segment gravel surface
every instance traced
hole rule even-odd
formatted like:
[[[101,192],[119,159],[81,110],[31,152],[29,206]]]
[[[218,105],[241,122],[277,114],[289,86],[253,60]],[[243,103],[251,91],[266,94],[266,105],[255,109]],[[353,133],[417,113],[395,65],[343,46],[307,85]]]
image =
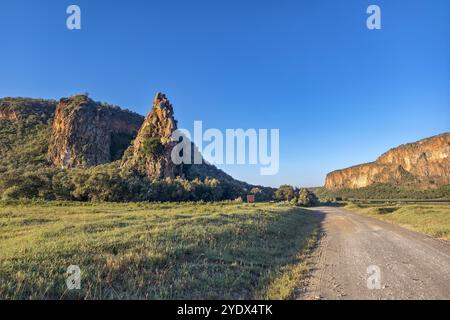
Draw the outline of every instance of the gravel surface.
[[[450,244],[404,228],[368,217],[352,213],[344,209],[332,207],[318,207],[310,210],[323,219],[322,226],[322,235],[318,246],[310,259],[311,274],[299,291],[298,298],[305,299],[450,299]],[[379,282],[377,282],[377,267],[380,272]]]

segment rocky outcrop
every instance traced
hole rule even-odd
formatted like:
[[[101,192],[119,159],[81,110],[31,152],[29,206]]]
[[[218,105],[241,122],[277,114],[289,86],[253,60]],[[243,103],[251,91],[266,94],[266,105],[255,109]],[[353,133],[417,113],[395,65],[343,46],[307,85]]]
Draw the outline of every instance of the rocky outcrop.
[[[8,175],[13,183],[0,184],[0,193],[19,181],[15,175],[22,172],[27,174],[50,165],[68,169],[62,171],[48,168],[44,171],[51,177],[55,174],[61,174],[62,179],[73,177],[91,177],[106,173],[114,173],[114,179],[101,181],[100,189],[108,194],[102,199],[127,200],[210,199],[235,199],[248,193],[254,186],[235,179],[213,165],[204,161],[195,145],[184,136],[175,142],[172,136],[177,127],[173,107],[164,94],[158,93],[154,99],[152,108],[146,118],[114,106],[95,102],[86,95],[78,95],[56,101],[44,101],[26,98],[12,98],[0,99],[0,130],[0,150],[5,161],[1,163],[0,171]],[[26,190],[26,196],[30,195],[34,197],[41,194],[47,199],[59,198],[72,199],[72,194],[61,195],[58,190],[46,185],[33,186],[32,191]],[[76,196],[76,200],[100,199],[97,192],[88,189]],[[172,160],[172,154],[175,150],[184,159],[202,159],[201,163],[181,163],[176,159],[176,165]],[[83,170],[86,167],[99,165],[120,159],[106,168],[97,168],[93,170]],[[270,199],[274,189],[257,186],[263,191],[264,199]],[[170,191],[172,187],[177,187],[177,195],[161,194]],[[153,181],[149,188],[143,186],[151,180],[160,180],[164,178],[164,182]],[[124,193],[117,192],[117,183],[124,188]],[[72,176],[70,168],[79,167]],[[184,180],[170,181],[179,176]],[[192,191],[192,196],[183,193]]]
[[[332,172],[327,175],[325,183],[325,187],[330,190],[347,189],[354,189],[382,183],[413,186],[426,189],[436,187],[443,185],[450,184],[450,133],[445,133],[440,135],[418,141],[418,142],[406,144],[390,150],[382,155],[374,162],[360,165]]]
[[[186,144],[190,146],[191,161],[190,164],[183,163],[176,165],[172,160],[172,151],[179,141],[174,141],[172,135],[177,128],[177,122],[174,117],[174,112],[173,107],[165,95],[158,92],[154,98],[151,110],[145,119],[143,124],[133,143],[124,154],[121,165],[122,169],[130,170],[153,179],[174,178],[179,176],[188,180],[212,178],[216,178],[223,183],[234,184],[238,188],[250,188],[250,185],[236,180],[221,170],[205,161],[197,147],[190,141],[186,139]],[[200,163],[194,164],[194,159],[201,159]],[[183,136],[183,140],[188,138]]]
[[[182,175],[182,165],[176,166],[171,159],[171,153],[176,143],[172,138],[172,134],[177,128],[177,123],[174,117],[173,107],[165,95],[161,93],[157,93],[153,101],[152,109],[146,117],[143,124],[138,133],[134,142],[125,153],[121,167],[132,170],[153,179],[158,179],[170,177],[171,178]]]
[[[4,110],[0,110],[0,119],[6,120],[15,121],[19,120],[19,116],[17,112],[13,110],[3,109]]]
[[[171,157],[172,151],[179,141],[172,140],[172,134],[177,128],[173,107],[165,95],[161,93],[156,93],[151,110],[145,118],[118,108],[94,102],[85,95],[74,96],[69,98],[61,99],[56,109],[52,129],[52,133],[48,153],[48,159],[53,165],[63,168],[85,167],[108,163],[114,160],[121,159],[120,168],[128,170],[153,179],[174,178],[178,176],[191,180],[198,178],[202,179],[214,177],[224,182],[242,184],[214,166],[207,163],[202,159],[202,164],[174,164]],[[191,156],[193,159],[197,153],[200,157],[199,151],[191,141]]]
[[[48,152],[48,159],[53,165],[64,168],[85,167],[108,163],[120,157],[136,134],[143,121],[142,116],[108,105],[96,103],[85,95],[79,95],[68,98],[62,98],[57,106],[53,122],[52,135]]]

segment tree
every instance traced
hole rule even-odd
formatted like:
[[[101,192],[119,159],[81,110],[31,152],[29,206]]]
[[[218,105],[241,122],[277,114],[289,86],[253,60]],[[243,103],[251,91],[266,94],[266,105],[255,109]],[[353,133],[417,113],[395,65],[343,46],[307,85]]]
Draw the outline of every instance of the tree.
[[[279,201],[290,201],[295,198],[295,191],[293,187],[294,186],[286,185],[282,185],[275,191],[274,198]]]
[[[309,190],[305,188],[301,188],[298,194],[297,206],[298,205],[308,207],[316,205],[318,203],[318,199],[316,195],[312,192]]]

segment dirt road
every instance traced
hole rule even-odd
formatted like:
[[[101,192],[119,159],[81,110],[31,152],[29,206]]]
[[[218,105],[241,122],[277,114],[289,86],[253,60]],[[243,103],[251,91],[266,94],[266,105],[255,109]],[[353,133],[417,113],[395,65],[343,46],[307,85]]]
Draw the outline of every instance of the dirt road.
[[[299,299],[450,299],[450,244],[382,221],[352,213],[344,209],[331,207],[322,207],[311,210],[323,219],[321,240],[310,261],[311,274],[304,287],[299,292]]]

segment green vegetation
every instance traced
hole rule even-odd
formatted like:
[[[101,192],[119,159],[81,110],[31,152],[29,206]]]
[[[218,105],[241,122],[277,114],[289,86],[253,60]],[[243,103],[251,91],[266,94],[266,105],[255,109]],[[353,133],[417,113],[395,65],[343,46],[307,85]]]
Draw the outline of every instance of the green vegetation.
[[[132,135],[124,133],[112,133],[111,138],[111,144],[110,148],[111,160],[114,161],[120,160],[132,141],[135,137],[135,135]]]
[[[289,185],[282,185],[275,191],[274,195],[274,199],[280,201],[286,201],[292,204],[300,206],[309,207],[317,205],[319,202],[317,197],[311,190],[304,188],[299,189]]]
[[[297,204],[301,206],[310,207],[318,204],[319,201],[318,200],[317,196],[311,191],[305,188],[303,188],[298,192],[297,203]]]
[[[251,186],[241,182],[236,181],[226,174],[211,165],[192,166],[187,169],[186,179],[169,179],[158,181],[152,181],[133,172],[121,170],[118,162],[84,169],[82,168],[66,170],[50,166],[47,161],[47,154],[51,133],[51,119],[46,122],[35,111],[27,117],[18,121],[0,120],[0,188],[0,199],[10,200],[19,199],[33,199],[83,201],[113,201],[117,202],[138,201],[212,201],[245,198]],[[124,149],[128,146],[126,141],[131,138],[113,134],[112,153],[114,158],[119,158]],[[263,192],[259,195],[258,201],[272,200],[272,188],[262,188]],[[75,96],[81,101],[89,102],[88,98],[84,96]],[[3,106],[0,110],[6,110],[7,102],[0,100]],[[16,110],[20,107],[14,104],[8,108]]]
[[[161,154],[163,152],[164,148],[163,144],[161,142],[159,137],[149,137],[143,141],[143,153],[149,156],[157,156]]]
[[[45,123],[52,117],[54,113],[56,108],[57,102],[53,100],[36,99],[26,98],[10,98],[9,97],[0,99],[0,112],[14,112],[17,116],[17,118],[27,123]]]
[[[314,191],[322,201],[332,200],[337,198],[341,198],[345,200],[360,199],[424,199],[422,200],[431,199],[443,199],[450,200],[450,185],[442,186],[436,189],[422,190],[415,188],[397,186],[386,184],[379,184],[363,188],[355,189],[344,189],[336,191],[328,190],[324,188],[315,188]]]
[[[87,168],[81,168],[66,170],[48,167],[37,167],[36,170],[19,169],[6,172],[0,176],[0,190],[1,198],[5,200],[30,199],[61,200],[104,202],[106,201],[117,202],[142,201],[217,201],[225,199],[232,200],[246,195],[246,191],[238,185],[222,182],[214,178],[196,179],[190,181],[181,178],[157,180],[152,180],[127,171],[122,171],[117,162],[110,164]]]
[[[308,212],[294,206],[275,204],[257,204],[251,205],[229,202],[211,204],[193,203],[162,203],[98,204],[59,202],[0,202],[0,298],[5,299],[123,299],[127,298],[148,299],[240,299],[261,298],[290,299],[306,269],[303,258],[315,242],[319,220]],[[77,265],[81,268],[82,278],[81,290],[68,291],[66,287],[66,271],[69,265]]]
[[[385,205],[363,204],[350,204],[345,207],[352,211],[370,216],[382,220],[391,222],[413,230],[419,231],[434,237],[450,241],[450,204],[439,204],[403,205]]]
[[[296,191],[293,186],[287,185],[282,185],[275,191],[274,196],[274,198],[279,201],[292,201],[296,196]]]
[[[22,169],[28,171],[33,171],[38,167],[42,167],[46,165],[46,157],[51,131],[51,126],[47,124],[31,122],[29,123],[18,123],[5,120],[0,120],[0,173],[12,170]]]

